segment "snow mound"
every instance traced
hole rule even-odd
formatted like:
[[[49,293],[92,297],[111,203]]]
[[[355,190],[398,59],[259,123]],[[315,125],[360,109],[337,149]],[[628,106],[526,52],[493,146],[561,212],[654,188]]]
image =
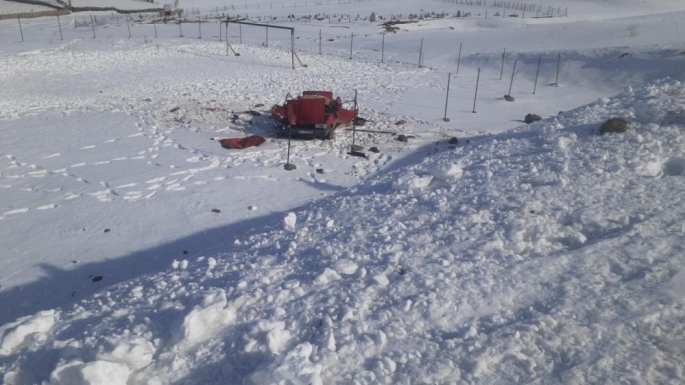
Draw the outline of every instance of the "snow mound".
[[[191,311],[184,315],[180,321],[172,328],[171,332],[175,339],[180,345],[187,346],[192,346],[204,341],[216,335],[220,330],[234,322],[236,318],[236,310],[228,305],[226,293],[223,289],[212,289],[198,295],[199,302]]]
[[[450,383],[493,384],[615,383],[619,378],[634,383],[681,383],[683,375],[680,355],[685,337],[685,309],[682,305],[685,224],[684,121],[674,118],[685,101],[685,84],[664,80],[517,130],[430,155],[418,163],[378,176],[359,186],[306,207],[287,217],[302,219],[297,231],[257,230],[243,240],[222,244],[223,251],[201,257],[206,263],[191,264],[117,285],[64,309],[44,313],[3,326],[3,355],[0,367],[7,383],[50,381],[55,384],[99,384],[103,377],[111,384],[143,385],[168,383],[319,384],[337,383],[364,384]],[[600,123],[618,115],[631,120],[632,130],[623,134],[599,135]],[[635,106],[647,100],[654,112],[633,115]]]

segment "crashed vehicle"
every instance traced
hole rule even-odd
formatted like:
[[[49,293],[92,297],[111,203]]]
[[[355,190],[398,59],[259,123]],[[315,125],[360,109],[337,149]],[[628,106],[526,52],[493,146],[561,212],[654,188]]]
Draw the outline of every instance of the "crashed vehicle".
[[[329,91],[304,91],[301,97],[293,98],[288,94],[284,105],[274,105],[271,110],[271,116],[273,120],[282,125],[287,135],[309,138],[334,139],[336,128],[340,125],[349,125],[357,118],[358,114],[357,104],[355,99],[353,109],[343,109],[343,102],[340,97],[333,99],[333,93]]]

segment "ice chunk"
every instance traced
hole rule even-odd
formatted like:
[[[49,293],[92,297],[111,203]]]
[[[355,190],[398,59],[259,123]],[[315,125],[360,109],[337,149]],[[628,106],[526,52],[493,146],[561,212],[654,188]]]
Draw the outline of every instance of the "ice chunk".
[[[156,350],[155,346],[149,341],[141,337],[136,337],[129,340],[119,341],[109,341],[112,346],[110,352],[98,354],[98,359],[125,363],[132,372],[147,366],[151,363]]]
[[[84,364],[80,369],[81,382],[78,385],[126,385],[128,380],[129,370],[126,364],[116,362],[102,361],[96,361],[90,363]]]
[[[268,348],[271,353],[277,355],[281,353],[285,349],[291,338],[290,331],[284,330],[283,325],[275,325],[267,334],[266,339]]]
[[[463,171],[460,166],[454,163],[449,162],[445,162],[435,166],[429,171],[433,177],[442,180],[452,180],[459,179],[463,175]]]
[[[416,190],[420,190],[428,186],[432,180],[434,176],[419,176],[413,173],[410,173],[399,178],[393,183],[392,188],[396,190],[411,191]]]
[[[343,274],[349,275],[353,274],[357,271],[358,267],[357,264],[349,260],[340,260],[335,263],[335,269],[338,273]]]
[[[21,318],[17,321],[0,327],[0,356],[9,355],[15,349],[26,343],[30,343],[31,338],[35,339],[48,332],[56,322],[56,314],[55,310],[49,310],[47,311],[42,311],[34,315]]]
[[[130,371],[126,364],[123,363],[100,360],[88,363],[84,363],[76,359],[76,361],[62,362],[55,367],[50,376],[50,385],[126,385],[127,383]]]
[[[333,281],[338,280],[342,278],[336,271],[328,268],[326,268],[323,273],[316,278],[314,282],[315,284],[320,285],[325,285]]]
[[[296,226],[297,218],[296,214],[292,212],[290,212],[285,216],[284,221],[284,226],[285,230],[290,231],[294,231]]]
[[[213,289],[204,293],[199,302],[194,308],[172,327],[171,333],[179,343],[190,346],[200,343],[208,339],[217,334],[220,330],[234,322],[236,318],[236,310],[228,305],[227,301],[226,292],[222,289]]]

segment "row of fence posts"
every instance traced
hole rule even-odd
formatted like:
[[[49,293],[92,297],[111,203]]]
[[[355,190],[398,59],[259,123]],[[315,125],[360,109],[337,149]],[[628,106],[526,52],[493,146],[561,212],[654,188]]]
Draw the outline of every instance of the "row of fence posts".
[[[451,120],[447,116],[449,100],[450,88],[452,74],[451,71],[448,75],[446,93],[445,105],[443,121],[448,122]],[[512,94],[513,85],[516,72],[517,60],[516,58],[514,61],[510,83],[509,91],[504,97],[505,100],[514,102]],[[472,113],[477,113],[476,108],[481,68],[479,67],[478,69],[473,104]],[[537,64],[533,90],[532,94],[536,95],[538,81],[542,60],[542,55],[540,55]],[[559,86],[560,64],[561,54],[560,51],[557,55],[556,78],[555,82],[550,85],[554,86]],[[503,51],[502,60],[502,65],[500,79],[502,81],[506,52],[506,47]],[[459,56],[456,75],[458,75],[460,58],[461,55],[462,43],[460,43]]]

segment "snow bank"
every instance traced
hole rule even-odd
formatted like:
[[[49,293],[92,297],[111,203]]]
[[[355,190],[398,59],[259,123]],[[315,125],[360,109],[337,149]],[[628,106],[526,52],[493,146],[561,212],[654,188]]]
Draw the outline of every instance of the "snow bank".
[[[197,383],[372,384],[449,383],[486,384],[519,383],[681,383],[684,376],[680,354],[685,336],[685,309],[682,304],[685,222],[685,180],[683,176],[685,84],[663,80],[517,130],[430,155],[418,163],[375,177],[362,185],[293,213],[299,224],[294,232],[286,223],[222,245],[218,251],[189,262],[185,269],[174,269],[121,284],[57,312],[41,313],[2,327],[3,353],[0,368],[9,383],[23,377],[55,383],[98,384],[106,376],[111,384]],[[633,127],[628,133],[600,135],[598,129],[606,118],[625,117]],[[44,335],[38,339],[27,337],[38,330]]]

